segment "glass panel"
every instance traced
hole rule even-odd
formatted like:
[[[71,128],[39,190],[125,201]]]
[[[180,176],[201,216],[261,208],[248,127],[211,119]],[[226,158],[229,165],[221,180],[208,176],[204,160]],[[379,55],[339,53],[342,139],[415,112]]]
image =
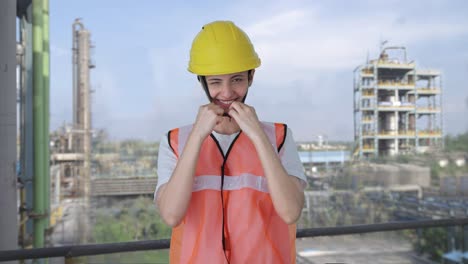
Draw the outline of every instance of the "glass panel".
[[[18,183],[18,199],[11,208],[21,205],[18,221],[20,247],[33,247],[35,225],[45,233],[43,246],[54,246],[151,240],[171,237],[171,229],[162,221],[152,197],[159,179],[170,176],[177,159],[167,145],[167,130],[196,122],[199,107],[210,103],[197,76],[186,71],[193,39],[209,18],[231,19],[248,34],[262,65],[255,70],[252,80],[241,87],[235,86],[246,80],[237,77],[227,82],[222,92],[213,95],[213,103],[226,110],[234,99],[254,109],[259,120],[286,123],[293,136],[291,161],[281,156],[284,165],[297,164],[291,171],[307,181],[304,207],[297,223],[298,228],[317,228],[414,220],[468,217],[468,97],[466,63],[468,55],[466,2],[428,4],[381,1],[356,5],[350,1],[330,1],[318,4],[313,1],[281,1],[253,3],[246,1],[198,1],[194,3],[175,4],[169,1],[148,1],[138,4],[128,1],[107,2],[85,0],[81,1],[50,1],[50,43],[43,41],[45,51],[50,50],[50,86],[50,112],[49,142],[34,140],[50,148],[50,157],[35,165],[33,157],[33,111],[48,100],[34,97],[33,71],[47,73],[49,68],[33,68],[32,28],[25,16],[17,20],[18,63],[17,69]],[[437,261],[457,256],[465,232],[442,228],[425,230],[342,237],[298,239],[298,253],[305,258],[310,254],[326,262],[329,256],[344,256],[363,248],[363,256],[390,249],[389,260],[404,263],[412,255]],[[132,258],[154,262],[167,261],[167,251],[90,256],[86,261],[128,263]],[[242,122],[247,118],[224,117],[226,127],[216,127],[216,132],[231,134],[241,129],[247,135],[250,129]],[[49,185],[37,186],[33,168],[43,167]],[[168,159],[169,174],[157,175],[159,154]],[[42,216],[48,217],[48,224],[33,225]],[[263,149],[250,149],[246,155],[254,155]],[[46,209],[36,213],[37,204]],[[240,57],[235,54],[228,61],[235,61]],[[273,135],[273,130],[265,129],[267,135]],[[215,54],[210,50],[205,57]]]

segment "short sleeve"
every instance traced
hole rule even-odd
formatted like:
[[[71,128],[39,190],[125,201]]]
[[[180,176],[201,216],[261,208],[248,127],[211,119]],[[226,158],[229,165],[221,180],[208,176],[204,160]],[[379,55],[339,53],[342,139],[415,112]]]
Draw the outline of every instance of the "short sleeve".
[[[169,180],[176,166],[177,162],[177,158],[171,147],[169,145],[167,132],[160,140],[159,150],[157,162],[157,185],[154,194],[154,200],[156,200],[157,192],[162,185],[166,184]]]
[[[306,177],[304,172],[304,168],[300,160],[299,154],[297,150],[297,147],[293,138],[292,132],[290,128],[288,127],[286,132],[286,136],[284,144],[280,150],[279,154],[282,164],[286,171],[289,175],[294,176],[300,179],[304,188],[307,186],[307,182]]]

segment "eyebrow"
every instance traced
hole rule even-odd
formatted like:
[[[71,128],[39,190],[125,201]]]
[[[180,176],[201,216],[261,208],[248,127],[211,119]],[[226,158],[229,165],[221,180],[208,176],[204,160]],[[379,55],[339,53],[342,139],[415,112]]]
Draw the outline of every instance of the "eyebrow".
[[[241,74],[239,74],[232,76],[231,79],[237,78],[240,77],[244,78],[245,76]]]
[[[222,79],[221,78],[211,77],[212,78],[207,78],[207,81],[222,81]]]
[[[209,77],[208,76],[207,81],[222,81],[222,79],[221,78],[213,77]],[[240,77],[242,77],[243,78],[247,76],[245,76],[241,74],[237,74],[233,76],[229,79],[232,79]]]

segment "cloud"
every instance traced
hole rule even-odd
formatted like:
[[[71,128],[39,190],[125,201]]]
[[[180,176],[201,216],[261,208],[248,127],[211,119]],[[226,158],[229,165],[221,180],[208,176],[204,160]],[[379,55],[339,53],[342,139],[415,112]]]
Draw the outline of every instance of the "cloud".
[[[307,16],[312,17],[306,11],[302,10],[291,10],[273,16],[262,20],[254,24],[247,28],[247,31],[250,35],[258,37],[277,37],[279,34],[293,30],[301,26],[303,20],[307,18]]]
[[[258,52],[269,70],[276,71],[287,69],[295,70],[304,69],[321,71],[326,70],[334,70],[351,69],[365,61],[366,51],[371,50],[376,52],[380,41],[384,39],[390,40],[391,45],[411,44],[434,39],[448,38],[468,33],[468,26],[452,19],[425,20],[422,16],[419,20],[405,21],[403,26],[401,17],[392,13],[371,14],[365,17],[335,17],[316,16],[314,10],[290,10],[258,21],[247,28]],[[281,65],[275,67],[270,65]]]
[[[94,96],[96,126],[101,124],[120,138],[141,137],[158,140],[163,133],[173,127],[183,125],[194,121],[199,106],[207,102],[205,96],[193,74],[187,72],[188,51],[192,39],[202,23],[216,19],[232,19],[242,27],[250,37],[262,61],[262,66],[256,71],[255,78],[247,103],[252,104],[264,120],[287,122],[294,130],[296,137],[302,140],[312,139],[314,134],[327,134],[330,139],[353,139],[352,99],[353,68],[365,62],[368,53],[371,60],[378,56],[380,42],[387,39],[390,45],[405,45],[408,49],[409,59],[447,73],[444,77],[444,103],[451,105],[444,108],[451,117],[445,125],[459,129],[455,116],[463,106],[455,101],[466,94],[459,84],[467,83],[468,31],[465,2],[421,1],[412,2],[400,1],[331,1],[316,3],[309,1],[265,1],[255,2],[239,1],[235,3],[211,5],[210,11],[205,13],[207,3],[202,1],[193,6],[168,4],[161,8],[135,7],[129,14],[125,7],[116,5],[112,12],[123,12],[129,19],[113,21],[112,27],[117,31],[96,30],[92,33],[97,39],[97,67],[90,76],[96,88]],[[51,55],[56,58],[51,81],[54,86],[56,95],[71,83],[71,76],[65,81],[66,72],[71,75],[71,49],[63,49],[56,45],[51,46]],[[89,21],[106,24],[97,13],[88,12]],[[122,34],[118,41],[96,37]],[[70,39],[66,33],[59,33],[59,37]],[[57,114],[62,115],[61,107],[57,106]],[[61,14],[70,16],[71,9]],[[98,23],[92,28],[100,28]]]
[[[468,34],[467,20],[444,15],[439,17],[418,15],[407,18],[394,10],[353,16],[330,16],[325,12],[312,7],[284,11],[268,17],[261,17],[246,28],[262,61],[262,67],[257,71],[255,88],[259,91],[253,95],[261,98],[252,100],[253,104],[264,110],[267,118],[283,117],[296,123],[299,129],[297,134],[301,139],[306,139],[317,130],[321,130],[335,138],[352,138],[352,70],[357,66],[364,63],[368,52],[371,60],[378,55],[379,43],[383,40],[389,40],[389,46],[405,46],[416,49],[435,41],[449,41]],[[461,108],[455,104],[445,109],[449,112]],[[423,61],[424,57],[413,58],[409,60]],[[266,102],[271,102],[274,107],[270,107]],[[288,113],[278,114],[280,110]],[[303,125],[299,120],[307,122]]]

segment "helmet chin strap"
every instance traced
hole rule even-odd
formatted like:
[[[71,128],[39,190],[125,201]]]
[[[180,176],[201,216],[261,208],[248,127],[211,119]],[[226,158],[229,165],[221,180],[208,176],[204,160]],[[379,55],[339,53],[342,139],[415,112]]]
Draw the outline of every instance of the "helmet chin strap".
[[[209,92],[207,83],[206,78],[205,76],[199,76],[201,75],[197,76],[198,81],[200,82],[210,103],[214,102],[213,101],[213,99],[211,96]],[[252,83],[252,70],[249,70],[248,73],[248,87],[250,87]],[[241,101],[243,103],[245,102],[248,92],[248,88],[247,91],[244,97]],[[224,113],[223,116],[230,116],[226,113]]]
[[[214,102],[213,101],[213,99],[210,94],[208,88],[206,78],[207,77],[203,76],[198,75],[197,78],[198,80],[201,84],[210,103]]]

